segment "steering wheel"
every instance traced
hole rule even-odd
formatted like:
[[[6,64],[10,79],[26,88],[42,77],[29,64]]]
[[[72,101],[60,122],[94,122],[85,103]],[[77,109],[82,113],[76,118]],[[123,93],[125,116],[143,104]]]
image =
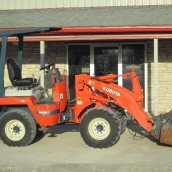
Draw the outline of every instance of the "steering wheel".
[[[51,63],[39,69],[41,70],[45,69],[50,70],[50,67],[54,65],[54,63]]]

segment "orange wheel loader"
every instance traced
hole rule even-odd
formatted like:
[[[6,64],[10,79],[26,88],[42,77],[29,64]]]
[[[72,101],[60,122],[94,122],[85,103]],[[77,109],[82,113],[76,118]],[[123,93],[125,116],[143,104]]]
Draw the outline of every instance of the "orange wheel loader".
[[[112,146],[119,140],[120,136],[125,130],[127,119],[125,111],[128,111],[135,121],[141,125],[145,130],[149,132],[160,142],[165,144],[172,145],[172,112],[151,118],[148,115],[144,110],[142,106],[143,100],[143,94],[136,73],[123,74],[121,75],[124,79],[130,77],[132,80],[132,92],[123,87],[117,85],[113,82],[118,76],[114,74],[110,74],[105,76],[93,77],[85,74],[75,75],[75,86],[76,98],[74,102],[68,99],[68,91],[65,71],[62,75],[57,68],[51,68],[51,64],[41,68],[41,70],[47,69],[47,73],[51,75],[53,95],[49,96],[44,89],[39,84],[36,78],[22,78],[22,56],[23,36],[43,32],[49,31],[53,28],[34,28],[32,29],[18,30],[4,31],[0,31],[1,41],[0,72],[0,139],[6,144],[10,146],[26,146],[32,143],[40,129],[44,127],[51,127],[51,126],[63,123],[72,123],[79,124],[81,136],[87,145],[96,148],[106,148]],[[6,52],[7,38],[10,36],[18,36],[19,40],[18,55],[18,65],[13,58],[6,59]],[[7,64],[9,78],[12,86],[4,87],[4,72],[5,64]]]

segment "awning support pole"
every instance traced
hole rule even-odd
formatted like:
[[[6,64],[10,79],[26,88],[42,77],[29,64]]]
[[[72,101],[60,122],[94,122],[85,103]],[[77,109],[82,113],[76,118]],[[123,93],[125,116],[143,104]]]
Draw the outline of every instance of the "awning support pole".
[[[22,63],[23,49],[23,35],[19,35],[18,38],[19,39],[18,46],[18,65],[22,71]]]
[[[158,39],[154,39],[154,115],[157,116],[158,114]]]
[[[1,45],[0,58],[0,97],[4,97],[5,93],[4,86],[4,72],[6,56],[7,41],[7,36],[1,36],[2,41]]]
[[[40,41],[40,68],[44,67],[45,65],[45,42],[44,41]],[[41,70],[40,73],[40,84],[44,89],[44,84],[45,70]]]

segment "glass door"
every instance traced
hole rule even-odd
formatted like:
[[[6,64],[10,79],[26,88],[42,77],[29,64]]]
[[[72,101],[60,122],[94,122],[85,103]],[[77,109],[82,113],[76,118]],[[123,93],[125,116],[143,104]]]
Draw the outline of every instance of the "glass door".
[[[95,46],[94,49],[94,74],[95,76],[99,76],[106,75],[112,73],[118,74],[118,47],[108,46]]]
[[[133,71],[137,73],[142,88],[143,88],[144,95],[148,94],[147,93],[147,85],[145,77],[145,55],[145,43],[138,43],[132,44],[134,43],[113,44],[109,44],[103,43],[105,44],[78,44],[68,45],[68,59],[69,85],[70,99],[75,99],[75,75],[83,73],[93,76],[98,76],[110,74],[110,73],[119,74],[131,72]],[[116,83],[121,86],[123,86],[130,90],[131,90],[131,80],[129,79],[123,80],[123,77],[118,77]],[[147,108],[147,96],[145,96],[145,102],[145,108]]]
[[[144,65],[145,61],[144,54],[144,44],[123,44],[122,47],[122,53],[123,73],[127,73],[134,72],[137,74],[140,84],[143,90],[144,90]],[[131,79],[125,80],[124,78],[123,82],[123,86],[131,90]]]
[[[68,48],[68,62],[69,78],[68,77],[69,83],[68,82],[69,86],[70,99],[75,99],[75,75],[85,73],[90,75],[90,45],[69,45]]]
[[[137,74],[140,84],[143,90],[143,94],[145,95],[145,64],[145,45],[143,44],[123,44],[122,47],[122,59],[123,69],[123,73],[127,73],[134,72]],[[132,90],[131,85],[132,87],[131,78],[128,78],[123,80],[123,86],[130,90]],[[144,100],[143,105],[144,107],[146,102]]]

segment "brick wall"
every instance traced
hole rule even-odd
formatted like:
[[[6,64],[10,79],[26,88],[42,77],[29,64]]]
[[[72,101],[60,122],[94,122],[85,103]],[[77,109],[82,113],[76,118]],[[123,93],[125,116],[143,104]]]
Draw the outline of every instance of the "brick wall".
[[[158,68],[159,76],[158,80],[159,84],[158,91],[159,89],[159,113],[162,113],[168,111],[172,109],[172,40],[159,40],[159,63]],[[39,78],[40,72],[39,70],[40,66],[39,62],[40,60],[40,51],[40,46],[39,42],[34,42],[36,43],[24,43],[23,66],[23,71],[22,73],[23,77],[32,77],[32,74],[35,74],[35,78]],[[65,69],[65,43],[61,42],[46,42],[46,59],[45,57],[46,63],[55,63],[57,68],[59,68],[61,72]],[[153,40],[149,41],[147,41],[147,45],[148,67],[148,108],[149,112],[154,112],[154,64],[153,57],[154,59],[153,50]],[[11,57],[15,57],[16,60],[17,58],[17,46],[13,45],[12,43],[8,43],[7,50],[8,50],[7,54],[7,58]],[[9,81],[7,70],[5,72],[5,85],[12,85]]]
[[[159,96],[158,103],[158,111],[159,113],[163,113],[168,111],[172,109],[172,41],[171,39],[169,40],[160,40],[158,41],[159,45],[159,49],[158,68],[158,92]],[[148,84],[149,82],[148,89],[148,95],[149,95],[148,99],[149,111],[153,113],[154,109],[154,60],[153,45],[153,41],[149,41],[147,42],[148,58]]]

